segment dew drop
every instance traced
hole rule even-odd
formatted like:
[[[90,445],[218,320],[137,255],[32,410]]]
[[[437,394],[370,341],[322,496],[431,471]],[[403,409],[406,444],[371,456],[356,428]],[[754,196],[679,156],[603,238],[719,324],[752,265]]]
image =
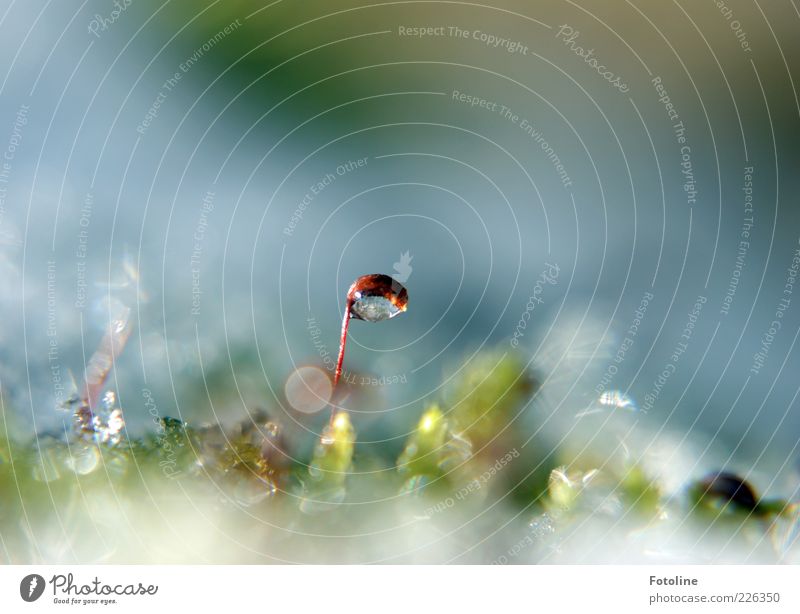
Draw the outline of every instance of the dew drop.
[[[91,444],[81,444],[71,447],[71,456],[66,459],[65,463],[67,467],[75,473],[81,475],[87,475],[91,473],[98,467],[100,459],[100,455],[96,446]]]
[[[371,322],[378,322],[398,315],[402,311],[390,300],[381,296],[370,296],[357,299],[353,306],[353,312],[359,319]]]
[[[633,411],[637,409],[633,399],[629,396],[618,390],[613,390],[602,393],[599,400],[600,405],[616,409],[625,409]]]
[[[313,494],[303,498],[300,503],[300,509],[303,513],[312,514],[327,512],[337,508],[343,503],[346,497],[346,489],[342,486],[333,486],[329,488],[315,490]]]
[[[40,444],[40,456],[34,463],[32,473],[35,480],[41,482],[51,482],[60,479],[64,460],[61,456],[60,450],[54,445]]]
[[[430,476],[424,475],[416,475],[406,480],[401,488],[400,493],[403,494],[418,497],[422,495],[425,489],[432,481]]]
[[[621,410],[632,412],[638,411],[635,401],[628,395],[618,390],[610,390],[602,393],[598,399],[594,401],[584,410],[575,415],[576,419],[603,413],[610,411]]]
[[[536,517],[529,523],[529,535],[532,540],[536,552],[542,555],[559,554],[559,537],[557,533],[556,521],[551,514],[546,512]]]
[[[460,433],[451,433],[449,437],[442,448],[439,460],[439,467],[443,472],[447,473],[456,469],[465,463],[473,455],[473,448],[472,443],[467,437]]]
[[[251,506],[259,503],[270,497],[274,496],[277,491],[275,484],[269,479],[251,475],[241,476],[234,488],[234,496],[237,502],[243,506]]]
[[[274,422],[270,421],[265,424],[264,428],[267,435],[274,438],[278,436],[279,432],[279,426]]]
[[[555,534],[555,526],[552,518],[548,513],[544,513],[536,517],[528,524],[533,537],[537,539],[546,539],[547,537]]]
[[[93,420],[94,438],[97,443],[116,445],[120,443],[125,425],[122,410],[118,408],[110,408],[104,403],[101,407],[98,413],[94,415]],[[109,400],[108,393],[104,396],[104,400]]]
[[[104,393],[101,400],[102,408],[107,412],[112,412],[116,404],[116,395],[114,391],[109,390]]]

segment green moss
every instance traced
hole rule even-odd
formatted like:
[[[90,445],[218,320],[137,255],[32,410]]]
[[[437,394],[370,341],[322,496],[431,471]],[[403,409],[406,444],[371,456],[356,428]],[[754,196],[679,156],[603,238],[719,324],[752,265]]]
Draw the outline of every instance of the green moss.
[[[417,476],[428,476],[435,477],[442,473],[441,463],[443,454],[445,454],[445,443],[448,436],[448,424],[438,405],[433,405],[425,411],[416,429],[410,436],[403,452],[397,462],[398,471],[402,474],[412,477]]]
[[[494,351],[488,351],[478,355],[460,369],[453,379],[447,394],[447,403],[450,410],[448,416],[453,420],[456,430],[462,432],[477,446],[481,446],[509,427],[524,403],[529,399],[534,387],[533,379],[517,354]]]
[[[78,555],[93,561],[97,553],[84,545],[96,544],[98,536],[89,534],[83,547],[75,544],[98,526],[115,526],[103,539],[125,550],[125,561],[141,561],[150,555],[135,536],[155,522],[174,523],[200,505],[203,527],[208,514],[220,514],[210,521],[269,544],[275,537],[266,527],[292,527],[286,548],[296,553],[307,547],[308,561],[321,561],[313,545],[294,534],[356,534],[386,530],[382,521],[388,516],[392,526],[412,526],[421,519],[432,527],[452,521],[493,534],[495,523],[508,527],[511,543],[524,543],[518,527],[546,517],[548,538],[558,543],[586,525],[637,532],[671,522],[679,529],[713,527],[713,534],[748,544],[772,544],[763,534],[778,519],[796,522],[797,507],[778,500],[764,501],[752,495],[734,496],[719,486],[709,490],[707,480],[694,483],[679,497],[666,497],[664,487],[639,464],[614,458],[578,458],[566,437],[554,444],[543,434],[529,441],[520,416],[534,389],[533,381],[519,357],[492,350],[476,357],[451,379],[447,393],[437,402],[426,403],[395,464],[376,445],[359,447],[350,415],[340,412],[307,454],[308,442],[295,439],[288,447],[278,426],[257,413],[234,425],[194,426],[165,417],[151,433],[114,444],[98,444],[91,435],[76,431],[68,439],[42,436],[25,443],[4,436],[0,440],[0,533],[15,562],[63,560],[57,554],[33,551],[30,536],[68,526],[55,540],[68,540]],[[181,554],[174,559],[160,552],[155,560],[186,560]],[[189,544],[206,535],[198,532],[188,537]],[[229,514],[246,508],[244,515]]]
[[[655,481],[649,478],[643,468],[639,465],[633,465],[624,474],[620,482],[619,488],[622,502],[629,509],[641,517],[649,519],[657,516],[661,508],[662,497],[661,490]]]

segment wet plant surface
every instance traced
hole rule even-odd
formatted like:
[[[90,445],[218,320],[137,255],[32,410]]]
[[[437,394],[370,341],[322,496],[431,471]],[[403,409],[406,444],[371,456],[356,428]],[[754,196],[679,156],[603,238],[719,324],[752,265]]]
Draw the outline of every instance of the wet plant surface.
[[[206,0],[81,3],[8,0],[0,11],[0,553],[1,562],[247,563],[305,562],[498,563],[798,563],[800,341],[800,214],[797,169],[800,117],[796,70],[800,63],[797,2],[544,2]]]
[[[156,429],[141,437],[109,436],[109,418],[86,420],[86,405],[78,403],[72,428],[61,435],[44,435],[26,442],[5,437],[0,442],[0,530],[4,560],[15,563],[93,561],[138,562],[475,562],[505,564],[547,562],[797,562],[797,506],[786,500],[759,498],[757,484],[729,472],[687,477],[676,490],[652,454],[638,454],[632,444],[622,451],[602,444],[636,419],[623,408],[581,419],[594,420],[595,442],[531,438],[519,425],[536,424],[535,399],[541,387],[517,356],[486,350],[460,368],[439,401],[424,404],[399,453],[393,458],[388,446],[359,445],[358,418],[343,409],[323,428],[307,456],[286,440],[281,422],[268,410],[254,410],[237,424],[193,424],[170,418],[161,419]],[[102,406],[103,416],[125,413],[118,407]],[[571,455],[572,444],[582,446],[582,454]],[[106,405],[113,402],[113,394],[105,392]],[[4,433],[11,427],[6,411]]]

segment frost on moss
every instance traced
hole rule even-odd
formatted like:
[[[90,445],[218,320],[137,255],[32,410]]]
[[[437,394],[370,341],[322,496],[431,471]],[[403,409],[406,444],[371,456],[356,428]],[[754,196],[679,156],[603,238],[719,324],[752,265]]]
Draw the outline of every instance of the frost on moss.
[[[479,354],[445,379],[444,393],[421,403],[412,429],[393,460],[376,447],[357,442],[358,415],[340,411],[316,439],[311,450],[286,437],[280,422],[263,410],[231,424],[196,425],[164,417],[152,431],[139,438],[96,437],[96,430],[108,428],[107,421],[80,421],[64,436],[44,435],[25,441],[18,437],[0,438],[0,556],[8,562],[319,562],[470,562],[527,563],[544,562],[797,561],[797,506],[778,499],[763,500],[747,481],[728,473],[683,479],[683,489],[671,489],[647,461],[647,450],[629,450],[627,454],[588,452],[565,431],[557,441],[530,437],[537,422],[534,378],[518,356],[493,350]],[[6,410],[0,433],[14,432]]]

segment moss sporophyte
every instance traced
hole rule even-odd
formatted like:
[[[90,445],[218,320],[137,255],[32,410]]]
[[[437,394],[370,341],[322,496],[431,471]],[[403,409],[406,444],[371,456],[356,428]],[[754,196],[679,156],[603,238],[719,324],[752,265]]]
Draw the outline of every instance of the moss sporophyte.
[[[406,288],[399,282],[387,275],[379,274],[372,274],[359,277],[350,287],[347,294],[341,332],[339,350],[334,379],[334,391],[337,386],[342,373],[344,356],[350,320],[355,319],[371,322],[378,322],[392,318],[406,311],[408,300],[408,294]],[[336,412],[336,407],[332,405],[331,424],[333,424]]]

